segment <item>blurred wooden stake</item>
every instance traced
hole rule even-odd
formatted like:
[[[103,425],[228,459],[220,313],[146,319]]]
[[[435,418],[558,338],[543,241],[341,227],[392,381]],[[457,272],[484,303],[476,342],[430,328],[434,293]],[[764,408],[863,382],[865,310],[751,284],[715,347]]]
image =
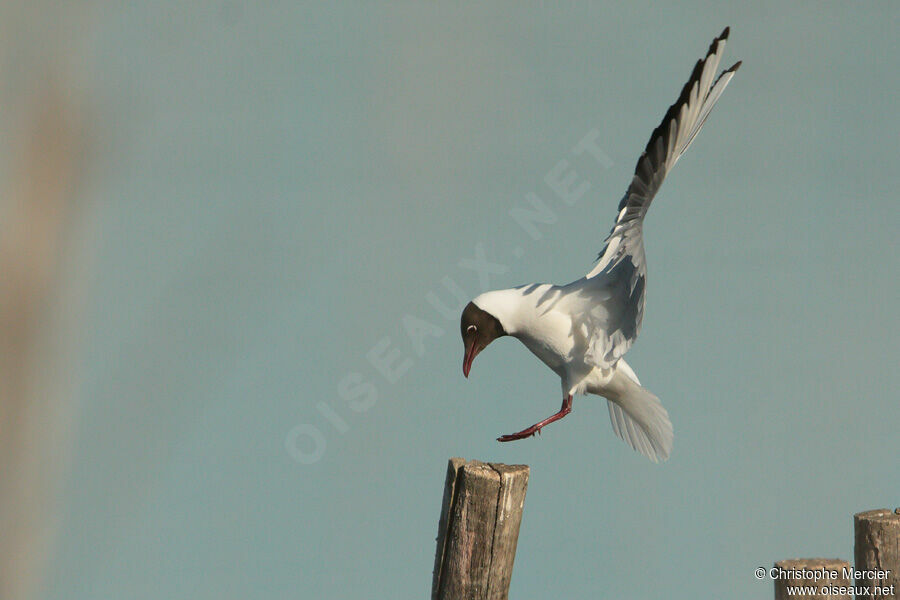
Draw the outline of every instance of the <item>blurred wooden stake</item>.
[[[74,111],[59,87],[53,81],[32,99],[25,140],[9,140],[21,162],[13,167],[11,185],[2,197],[3,220],[0,224],[0,535],[0,599],[28,600],[38,595],[41,568],[48,554],[56,520],[56,494],[67,448],[66,440],[70,410],[60,362],[62,343],[59,326],[60,265],[69,231],[79,170],[80,138]]]
[[[448,467],[438,533],[432,592],[432,600],[506,600],[508,594],[529,474],[527,465],[508,465],[451,458]]]

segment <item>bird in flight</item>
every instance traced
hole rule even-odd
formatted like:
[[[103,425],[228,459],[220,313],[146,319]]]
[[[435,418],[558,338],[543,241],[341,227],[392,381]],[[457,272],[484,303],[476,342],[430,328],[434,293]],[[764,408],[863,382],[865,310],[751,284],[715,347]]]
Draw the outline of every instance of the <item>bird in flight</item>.
[[[464,308],[461,318],[461,332],[465,349],[463,373],[468,377],[474,358],[496,338],[509,335],[517,338],[561,378],[563,401],[559,412],[519,432],[499,437],[497,441],[506,442],[527,438],[572,412],[573,395],[590,393],[606,397],[613,430],[624,441],[654,462],[667,459],[673,444],[673,430],[667,412],[655,395],[641,386],[636,374],[623,358],[638,336],[644,311],[646,270],[642,233],[643,219],[663,180],[690,145],[740,65],[740,61],[716,76],[729,32],[728,27],[711,44],[705,57],[698,61],[675,103],[670,106],[637,162],[634,175],[619,205],[615,222],[593,269],[583,277],[566,285],[536,283],[480,294]]]

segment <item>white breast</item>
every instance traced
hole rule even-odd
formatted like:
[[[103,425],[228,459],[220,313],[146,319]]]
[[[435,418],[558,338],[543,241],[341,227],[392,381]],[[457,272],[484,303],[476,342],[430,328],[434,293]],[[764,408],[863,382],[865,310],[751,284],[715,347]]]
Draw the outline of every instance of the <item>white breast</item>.
[[[546,284],[532,284],[516,288],[488,292],[475,299],[474,303],[497,318],[509,334],[517,338],[545,364],[562,378],[565,393],[577,388],[576,393],[583,393],[588,381],[602,376],[592,377],[593,366],[585,363],[584,358],[589,342],[588,333],[583,326],[576,326],[572,315],[568,310],[567,295],[573,292],[567,288]]]

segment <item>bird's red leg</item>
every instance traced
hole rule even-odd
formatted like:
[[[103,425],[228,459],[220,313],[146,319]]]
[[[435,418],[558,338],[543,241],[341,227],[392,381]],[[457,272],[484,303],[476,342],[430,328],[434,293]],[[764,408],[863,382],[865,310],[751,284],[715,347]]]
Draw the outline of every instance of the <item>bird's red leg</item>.
[[[496,439],[501,442],[507,442],[526,438],[540,432],[543,427],[568,415],[572,410],[572,395],[568,395],[563,401],[560,410],[555,414],[523,430],[513,434],[503,435]]]

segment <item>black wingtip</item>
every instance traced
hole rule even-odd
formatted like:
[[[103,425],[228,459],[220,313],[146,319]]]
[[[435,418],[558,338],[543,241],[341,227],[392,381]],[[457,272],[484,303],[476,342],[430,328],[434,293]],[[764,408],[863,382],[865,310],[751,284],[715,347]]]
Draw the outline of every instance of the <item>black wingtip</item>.
[[[730,32],[730,27],[726,27],[718,37],[714,38],[710,45],[704,58],[700,60],[698,64],[703,62],[706,58],[717,53],[719,44],[727,40]]]
[[[635,169],[636,174],[641,165],[641,161],[652,152],[653,147],[659,138],[663,138],[665,145],[668,141],[669,123],[678,116],[679,107],[688,101],[694,84],[698,82],[702,74],[704,66],[707,60],[718,52],[720,43],[726,41],[730,32],[730,27],[726,26],[720,35],[713,40],[704,58],[697,61],[691,74],[681,91],[677,99],[668,109],[659,125],[654,129],[644,150],[637,162]],[[725,73],[735,71],[743,64],[739,61],[716,78],[716,83]],[[626,194],[619,203],[618,211],[626,207],[628,200],[628,194]],[[600,252],[600,258],[604,254],[605,250]]]
[[[738,61],[731,67],[725,70],[725,72],[735,72],[739,69],[742,64],[742,61]]]

